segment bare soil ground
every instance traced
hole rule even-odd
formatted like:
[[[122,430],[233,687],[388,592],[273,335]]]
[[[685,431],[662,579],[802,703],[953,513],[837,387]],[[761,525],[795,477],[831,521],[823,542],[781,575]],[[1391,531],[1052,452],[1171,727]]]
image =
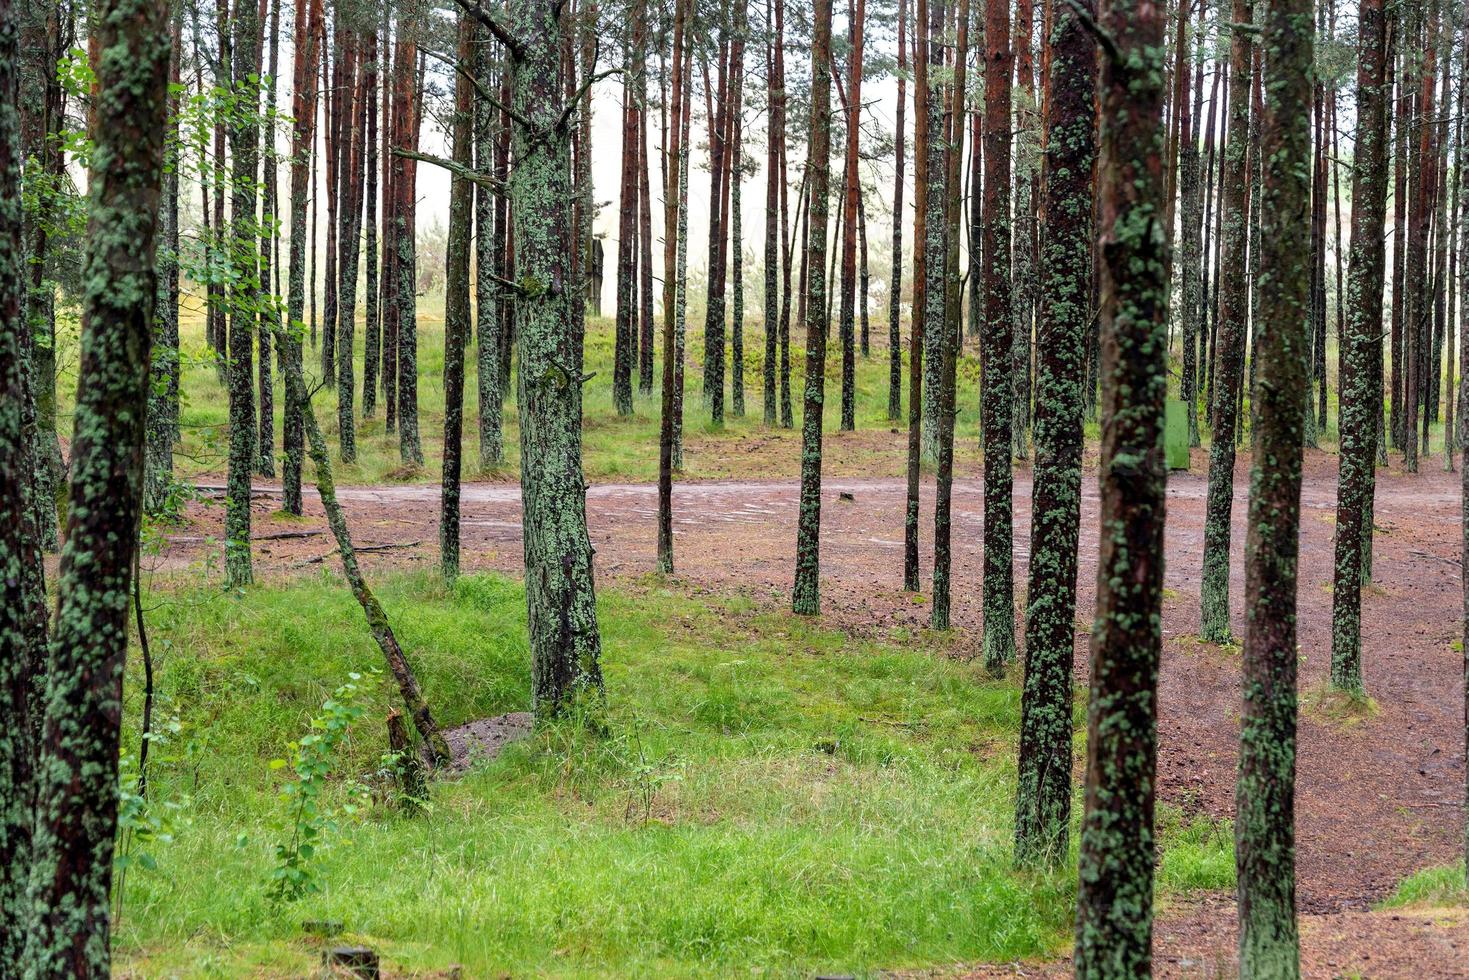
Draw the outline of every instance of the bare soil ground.
[[[1297,884],[1308,976],[1464,976],[1469,924],[1464,913],[1370,913],[1368,908],[1414,870],[1455,860],[1464,841],[1464,753],[1462,655],[1453,648],[1460,630],[1460,482],[1432,457],[1419,475],[1379,472],[1374,584],[1363,595],[1364,673],[1378,712],[1346,722],[1303,703],[1299,741]],[[1206,459],[1196,450],[1193,471],[1169,478],[1164,658],[1160,697],[1159,789],[1162,797],[1188,812],[1231,817],[1238,718],[1238,653],[1197,641]],[[777,607],[788,603],[794,553],[797,486],[790,480],[678,484],[674,491],[676,573],[692,587],[743,594]],[[899,479],[833,477],[823,489],[822,608],[826,622],[857,635],[906,635],[927,625],[929,606],[901,589],[904,483]],[[1310,451],[1303,494],[1299,609],[1302,690],[1324,686],[1329,667],[1336,457]],[[368,568],[435,561],[439,488],[428,486],[339,488],[360,545],[388,547],[363,556]],[[588,492],[589,524],[600,578],[637,579],[654,569],[656,487],[600,484]],[[1158,972],[1175,976],[1231,976],[1235,920],[1228,897],[1221,896],[1165,914],[1157,930]],[[522,560],[518,485],[467,484],[462,495],[464,566],[518,573]],[[982,566],[982,494],[977,478],[956,479],[953,520],[956,656],[976,652]],[[223,508],[191,504],[188,521],[155,562],[160,572],[217,575]],[[1085,684],[1088,626],[1095,590],[1098,504],[1094,471],[1084,479],[1076,666],[1078,683]],[[329,534],[264,540],[256,546],[257,570],[266,577],[289,576],[334,560]],[[1236,636],[1243,635],[1243,558],[1248,459],[1236,473],[1232,594]],[[1030,473],[1019,467],[1015,482],[1015,570],[1018,596],[1023,596],[1030,540]],[[267,490],[255,502],[256,534],[324,527],[319,502],[308,493],[304,520],[273,515],[278,500]],[[932,484],[924,485],[922,526],[925,568],[932,537]],[[1065,964],[1017,966],[995,975],[1042,975]]]

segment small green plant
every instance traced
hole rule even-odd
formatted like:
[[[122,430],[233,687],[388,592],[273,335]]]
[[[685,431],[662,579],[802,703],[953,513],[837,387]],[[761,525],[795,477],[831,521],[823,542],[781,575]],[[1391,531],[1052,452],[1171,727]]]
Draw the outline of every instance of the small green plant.
[[[360,673],[353,672],[322,706],[321,713],[310,721],[311,732],[289,746],[291,757],[271,760],[271,769],[292,768],[297,779],[282,786],[280,796],[290,810],[290,840],[275,845],[275,866],[270,876],[269,895],[276,902],[294,901],[321,888],[311,861],[327,836],[337,831],[341,825],[324,802],[327,781],[336,751],[365,710],[358,704]],[[366,789],[355,779],[348,787],[347,801],[341,811],[350,817],[357,813]]]
[[[629,797],[624,817],[629,820],[636,809],[641,808],[643,827],[649,823],[653,804],[660,789],[667,783],[682,780],[682,774],[668,770],[664,759],[651,759],[647,754],[641,735],[641,720],[635,717],[631,735],[628,739],[631,757],[629,763],[630,776]]]

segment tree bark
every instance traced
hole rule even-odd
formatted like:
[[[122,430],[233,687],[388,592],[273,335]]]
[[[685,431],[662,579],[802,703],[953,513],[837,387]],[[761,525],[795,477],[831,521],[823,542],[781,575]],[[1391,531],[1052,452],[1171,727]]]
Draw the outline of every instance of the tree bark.
[[[452,139],[452,157],[467,173],[455,172],[451,178],[445,298],[444,388],[445,392],[444,431],[441,476],[440,559],[442,576],[451,583],[458,577],[460,564],[460,485],[462,452],[465,352],[471,328],[470,265],[475,184],[467,176],[473,165],[474,81],[467,73],[474,57],[475,29],[470,14],[460,11],[457,34],[457,59],[467,70],[456,73]]]
[[[808,165],[810,173],[810,194],[808,208],[807,252],[810,258],[806,324],[806,374],[803,411],[800,502],[797,533],[795,582],[793,590],[793,611],[800,616],[819,613],[819,568],[820,506],[827,309],[827,287],[825,271],[829,198],[829,175],[825,162],[830,154],[832,0],[814,0],[813,23],[811,105]]]
[[[1043,34],[1043,60],[1046,64],[1040,210],[1043,217],[1039,272],[1033,494],[1023,690],[1016,805],[1016,861],[1022,865],[1057,864],[1067,859],[1071,796],[1072,748],[1072,687],[1083,438],[1082,391],[1085,374],[1084,334],[1090,318],[1092,167],[1095,157],[1096,44],[1071,7],[1052,7],[1052,25]]]
[[[164,161],[170,55],[169,5],[158,0],[101,0],[91,8],[90,46],[97,77],[94,93],[92,168],[88,176],[88,220],[82,281],[82,334],[67,521],[59,577],[57,610],[49,657],[45,721],[39,761],[30,900],[37,917],[27,925],[27,976],[107,977],[110,972],[109,907],[117,817],[118,762],[128,610],[141,506],[146,411],[157,282],[154,259]]]
[[[1222,225],[1219,282],[1218,340],[1214,354],[1215,378],[1211,393],[1213,408],[1203,561],[1201,635],[1209,643],[1229,643],[1232,639],[1229,610],[1230,539],[1236,447],[1237,401],[1241,387],[1248,300],[1246,288],[1246,221],[1248,212],[1247,141],[1249,122],[1251,43],[1245,31],[1237,29],[1232,34],[1228,99],[1228,131],[1220,202]],[[1252,0],[1233,0],[1232,22],[1246,25],[1252,22]]]
[[[1116,47],[1102,59],[1100,150],[1098,165],[1102,430],[1099,483],[1101,504],[1096,613],[1090,665],[1085,809],[1081,830],[1075,969],[1078,978],[1148,976],[1151,970],[1156,756],[1156,699],[1161,640],[1164,518],[1166,487],[1162,429],[1167,388],[1166,345],[1167,291],[1164,236],[1158,224],[1166,209],[1163,170],[1166,7],[1129,0],[1110,0],[1100,12],[1100,25]]]

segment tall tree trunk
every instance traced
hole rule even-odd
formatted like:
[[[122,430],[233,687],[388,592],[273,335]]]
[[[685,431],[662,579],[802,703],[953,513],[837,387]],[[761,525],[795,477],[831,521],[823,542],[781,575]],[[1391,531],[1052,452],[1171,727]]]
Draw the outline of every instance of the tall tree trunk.
[[[1299,977],[1299,942],[1295,914],[1294,818],[1297,646],[1297,568],[1304,420],[1313,408],[1301,395],[1310,391],[1306,315],[1310,307],[1307,216],[1311,201],[1306,166],[1312,152],[1307,125],[1312,99],[1313,33],[1311,29],[1311,0],[1270,0],[1264,21],[1262,54],[1273,79],[1266,92],[1261,133],[1260,268],[1270,271],[1259,280],[1257,368],[1254,401],[1256,450],[1252,469],[1246,553],[1246,601],[1249,611],[1243,649],[1243,682],[1236,829],[1241,977]]]
[[[747,38],[747,0],[734,0],[734,14],[731,65],[731,96],[729,161],[730,205],[730,248],[734,257],[730,279],[731,301],[731,411],[737,417],[745,416],[744,365],[744,266],[741,187],[743,163],[743,129],[744,55]]]
[[[1199,176],[1200,158],[1194,127],[1200,123],[1196,112],[1181,122],[1180,131],[1179,189],[1181,218],[1180,299],[1178,306],[1182,340],[1182,368],[1180,396],[1185,405],[1189,446],[1196,447],[1201,444],[1198,415],[1199,372],[1198,359],[1203,292],[1201,288],[1203,203]],[[1180,50],[1188,52],[1187,6],[1186,1],[1181,9]],[[1195,86],[1194,106],[1200,106],[1200,86]],[[1182,70],[1188,70],[1185,59]]]
[[[45,772],[37,767],[38,737],[46,693],[47,627],[46,593],[39,514],[50,502],[36,497],[34,475],[38,469],[34,377],[34,333],[27,312],[21,176],[23,157],[18,106],[23,66],[19,38],[22,13],[8,0],[0,3],[0,399],[6,407],[0,414],[0,565],[8,571],[0,580],[0,706],[7,723],[0,740],[0,852],[0,905],[9,920],[0,935],[0,973],[15,977],[25,975],[24,947],[29,929],[27,893],[31,864],[37,785]]]
[[[1339,438],[1340,445],[1333,598],[1331,679],[1334,686],[1354,693],[1363,690],[1361,655],[1361,587],[1369,577],[1363,566],[1375,485],[1375,452],[1381,411],[1382,305],[1387,174],[1388,104],[1391,99],[1391,59],[1387,56],[1386,21],[1382,0],[1367,0],[1359,6],[1357,97],[1357,131],[1353,185],[1347,320],[1340,362]]]
[[[305,277],[307,202],[312,196],[312,169],[308,160],[315,137],[318,73],[316,68],[320,53],[318,41],[324,16],[321,0],[307,0],[296,4],[292,110],[293,124],[291,163],[291,200],[287,313],[288,340],[282,342],[282,352],[287,362],[282,374],[304,369],[302,343],[296,327],[302,319],[308,285]],[[285,393],[283,492],[283,510],[299,516],[302,511],[302,469],[304,454],[303,406],[295,400],[288,382]]]
[[[323,74],[326,79],[325,102],[325,130],[323,136],[323,153],[325,160],[325,193],[327,206],[321,352],[323,377],[330,380],[336,377],[335,355],[337,330],[339,206],[344,165],[342,150],[342,99],[346,83],[343,77],[344,53],[342,48],[343,32],[341,25],[341,12],[334,11],[330,45],[323,43]]]
[[[901,299],[904,213],[903,209],[905,153],[905,119],[907,76],[906,40],[907,0],[898,0],[897,41],[897,95],[894,148],[894,195],[892,209],[892,263],[888,286],[889,316],[889,350],[888,419],[895,422],[901,418],[902,402]]]
[[[1110,0],[1100,12],[1100,25],[1111,46],[1101,65],[1099,222],[1102,427],[1099,484],[1101,503],[1096,612],[1090,663],[1085,810],[1081,828],[1075,964],[1078,978],[1147,976],[1151,970],[1156,756],[1156,698],[1161,640],[1164,518],[1166,487],[1162,428],[1167,389],[1165,245],[1156,224],[1166,209],[1163,170],[1166,6],[1126,0]]]
[[[984,522],[983,645],[985,666],[993,674],[999,674],[1014,658],[1013,539],[1012,506],[1012,389],[1013,315],[1011,306],[1009,197],[1011,184],[1010,115],[1012,64],[1008,0],[987,0],[986,21],[985,135],[982,260],[984,264],[985,320],[982,331],[981,422],[984,435]]]
[[[855,330],[857,215],[861,186],[859,171],[861,95],[866,7],[865,0],[848,0],[850,43],[848,66],[845,166],[841,248],[841,287],[839,325],[842,357],[840,431],[853,431],[855,427]]]
[[[1214,354],[1215,378],[1211,393],[1213,406],[1203,562],[1201,636],[1210,643],[1229,643],[1232,638],[1229,610],[1230,543],[1236,445],[1237,403],[1241,383],[1248,300],[1246,291],[1247,145],[1249,118],[1251,44],[1245,29],[1232,31],[1228,104],[1228,130],[1221,194],[1222,229],[1219,282],[1218,338]],[[1233,0],[1232,21],[1236,25],[1252,23],[1252,0]]]
[[[718,6],[718,43],[719,52],[713,108],[709,114],[710,194],[710,214],[706,311],[704,333],[703,397],[709,408],[711,420],[716,426],[722,425],[724,412],[725,332],[725,227],[727,216],[722,209],[727,168],[726,132],[728,107],[728,57],[729,49],[726,24],[727,4]],[[708,94],[709,77],[705,69],[706,102]]]
[[[230,244],[232,279],[229,297],[229,446],[227,478],[225,568],[230,588],[239,588],[253,581],[251,557],[251,476],[256,464],[253,383],[253,346],[261,288],[257,258],[259,235],[256,208],[258,86],[253,79],[259,67],[259,35],[256,8],[249,0],[242,0],[234,14],[233,77],[231,88],[236,104],[228,125],[231,160],[231,221]]]
[[[801,616],[819,613],[819,561],[821,465],[826,346],[827,286],[825,275],[829,197],[829,176],[826,164],[830,153],[831,121],[831,68],[832,0],[814,0],[813,19],[811,108],[808,165],[811,186],[808,208],[807,252],[810,257],[806,326],[806,375],[803,408],[801,475],[793,611]]]
[[[782,272],[782,300],[779,330],[780,363],[779,376],[780,426],[788,429],[794,426],[791,390],[790,349],[790,322],[792,291],[792,264],[794,241],[789,234],[783,237]],[[774,67],[778,98],[775,113],[779,128],[778,157],[780,176],[781,228],[789,228],[788,195],[789,184],[786,139],[786,126],[787,120],[784,63],[784,0],[774,0],[776,25]],[[798,213],[804,213],[801,203],[807,189],[807,177],[804,173],[798,198]]]
[[[1020,91],[1017,97],[1014,172],[1013,319],[1012,389],[1013,409],[1012,439],[1014,456],[1027,459],[1031,417],[1032,334],[1037,296],[1036,267],[1036,247],[1037,227],[1034,199],[1039,162],[1037,158],[1038,129],[1032,48],[1034,0],[1021,0],[1016,5],[1014,33],[1016,83]]]
[[[678,380],[675,308],[683,285],[672,272],[676,268],[678,249],[683,245],[678,233],[683,226],[681,188],[686,186],[686,176],[683,172],[682,119],[689,94],[684,84],[686,55],[684,37],[688,0],[674,0],[675,8],[672,47],[672,130],[666,171],[664,235],[663,350],[659,459],[659,503],[657,537],[657,568],[663,574],[673,573],[672,478],[674,466],[675,412],[679,408],[674,386]]]
[[[779,252],[784,233],[780,210],[780,197],[782,177],[778,163],[778,148],[783,138],[779,124],[778,95],[774,65],[774,40],[771,21],[773,6],[771,0],[766,1],[766,30],[769,37],[765,46],[768,112],[766,166],[766,205],[764,267],[764,356],[762,366],[762,387],[764,423],[773,427],[777,421],[776,380],[777,371],[779,323]]]
[[[37,919],[27,924],[27,976],[107,977],[110,973],[109,908],[117,818],[118,765],[128,609],[141,506],[145,425],[156,291],[155,249],[164,162],[170,54],[169,5],[159,0],[100,0],[90,8],[92,63],[97,66],[91,133],[94,149],[88,181],[88,223],[83,264],[82,327],[67,526],[60,567],[55,629],[50,648],[44,732],[36,772],[39,779],[30,895]]]
[[[495,220],[501,197],[493,187],[480,185],[475,192],[474,242],[476,275],[475,311],[479,466],[482,471],[493,470],[504,464],[503,433],[503,391],[506,381],[500,374],[501,348],[508,340],[502,335],[499,310],[501,286],[497,281],[501,251],[497,250],[497,238],[503,244],[503,230]],[[495,149],[499,112],[476,86],[473,95],[475,165],[481,173],[492,174],[502,182],[505,175],[497,172]],[[476,78],[484,80],[491,78],[491,39],[481,30],[474,45],[475,54],[473,62]]]
[[[377,25],[364,33],[364,85],[366,152],[365,161],[364,270],[365,280],[364,303],[365,330],[362,389],[362,417],[367,420],[375,415],[382,349],[382,332],[378,267],[378,183],[379,161],[378,130],[378,100],[379,82],[382,77],[381,60],[386,54],[386,48],[381,46]]]
[[[957,224],[951,230],[950,219],[963,196],[949,191],[950,186],[958,190],[957,165],[962,146],[964,75],[961,56],[968,39],[968,0],[960,0],[959,25],[953,80],[938,97],[931,98],[928,112],[930,137],[925,160],[927,189],[926,258],[924,335],[931,340],[928,357],[939,365],[937,386],[929,391],[935,400],[937,472],[935,486],[931,627],[937,630],[948,629],[950,614],[950,522],[955,397],[950,386],[959,340],[950,329],[958,325],[957,310],[949,311],[951,298],[957,306],[957,288],[952,296],[949,288],[951,251],[957,281]],[[930,0],[927,43],[930,67],[944,64],[947,37],[945,0]]]
[[[474,57],[475,31],[472,16],[461,11],[458,24],[457,59],[467,69],[456,73],[452,141],[453,160],[464,170],[451,176],[449,223],[446,251],[444,380],[445,402],[441,481],[440,562],[442,575],[450,584],[458,577],[460,564],[460,486],[462,449],[465,352],[471,328],[470,267],[472,216],[474,204],[474,185],[470,178],[473,162],[474,82],[468,73]]]
[[[638,129],[639,265],[639,392],[645,396],[652,394],[654,367],[654,347],[653,252],[651,194],[651,174],[648,151],[646,40],[638,56],[635,94],[638,104]]]
[[[931,115],[930,104],[934,96],[930,88],[928,44],[919,42],[929,28],[929,0],[916,0],[915,28],[913,33],[915,136],[914,149],[915,171],[915,200],[913,298],[910,332],[909,387],[909,411],[907,453],[904,564],[903,568],[904,590],[917,592],[919,588],[919,526],[923,417],[922,409],[923,393],[928,241],[928,193]]]
[[[274,477],[274,381],[271,344],[278,309],[275,302],[272,275],[274,249],[277,239],[278,185],[278,163],[275,153],[276,83],[278,77],[280,0],[264,0],[269,7],[268,64],[265,107],[261,149],[262,179],[262,223],[259,240],[260,256],[259,260],[262,301],[259,314],[257,377],[258,395],[257,412],[258,420],[256,442],[257,472],[264,477]]]
[[[1061,3],[1050,8],[1051,25],[1043,34],[1043,145],[1040,208],[1043,216],[1038,299],[1034,485],[1025,646],[1026,655],[1018,768],[1015,843],[1017,864],[1057,864],[1067,859],[1071,795],[1072,749],[1072,667],[1074,646],[1083,435],[1084,334],[1090,315],[1092,168],[1095,157],[1096,44],[1073,9]]]
[[[517,303],[521,461],[526,585],[535,713],[542,719],[599,707],[603,694],[591,546],[586,524],[585,485],[581,454],[582,376],[574,373],[580,329],[573,319],[577,299],[566,291],[573,248],[568,211],[556,205],[572,195],[568,124],[576,113],[563,94],[559,40],[572,28],[556,0],[511,0],[503,35],[517,41],[509,47],[516,124],[513,131],[515,166],[510,183],[510,211],[515,230],[515,279],[524,289]]]
[[[338,96],[342,104],[342,144],[339,150],[343,176],[342,191],[338,204],[339,232],[339,275],[336,343],[338,439],[341,458],[345,462],[354,462],[356,457],[354,391],[356,302],[363,199],[365,120],[364,79],[361,36],[353,32],[344,41],[343,91]]]
[[[163,178],[163,194],[159,220],[158,274],[152,372],[154,380],[149,391],[143,507],[149,515],[160,515],[168,505],[173,483],[173,452],[179,421],[180,346],[179,341],[179,164],[177,143],[178,98],[169,96],[170,164]],[[171,85],[179,82],[181,54],[181,13],[175,13],[170,71]],[[265,415],[263,429],[269,437],[269,415]],[[35,371],[32,367],[30,389],[34,392]],[[38,459],[43,444],[37,441]],[[269,360],[263,361],[268,376]],[[44,247],[40,261],[44,264]]]
[[[639,191],[638,187],[639,139],[639,105],[634,97],[635,77],[640,71],[635,64],[623,76],[622,98],[623,102],[622,151],[618,234],[617,293],[615,319],[613,398],[617,414],[626,416],[633,413],[632,376],[637,355],[638,305],[637,256]],[[633,8],[633,33],[625,59],[631,63],[642,55],[646,2],[640,0]]]
[[[404,465],[417,466],[423,463],[418,421],[416,298],[416,163],[411,159],[400,159],[395,166],[394,183],[397,200],[393,215],[397,226],[394,234],[396,283],[394,287],[398,324],[396,337],[397,357],[397,403],[400,458]],[[420,12],[416,0],[409,0],[400,16],[398,50],[395,59],[395,137],[398,145],[411,151],[417,151],[420,120],[415,73]]]

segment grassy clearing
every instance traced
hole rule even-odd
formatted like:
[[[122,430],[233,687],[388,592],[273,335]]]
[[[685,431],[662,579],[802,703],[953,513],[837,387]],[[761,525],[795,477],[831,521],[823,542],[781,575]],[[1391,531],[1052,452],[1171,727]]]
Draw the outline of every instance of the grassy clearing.
[[[1445,907],[1469,905],[1469,887],[1466,883],[1465,864],[1461,861],[1456,864],[1436,867],[1417,872],[1400,883],[1392,895],[1378,906],[1384,909]]]
[[[347,785],[380,765],[390,687],[371,674],[363,681],[365,711],[338,759],[322,809],[342,825],[310,861],[320,891],[281,908],[266,898],[274,844],[289,837],[288,810],[278,794],[289,773],[269,767],[350,671],[368,671],[379,662],[355,604],[330,575],[282,587],[251,589],[238,599],[200,591],[154,592],[149,603],[163,717],[181,724],[155,752],[154,799],[182,802],[173,843],[137,843],[156,867],[131,866],[117,942],[123,969],[138,975],[297,976],[309,971],[322,941],[303,934],[304,920],[342,920],[348,937],[376,946],[394,971],[431,971],[462,963],[467,974],[723,976],[852,972],[944,962],[1047,957],[1065,948],[1071,921],[1075,874],[1019,875],[1008,866],[1019,690],[915,642],[901,647],[855,640],[736,598],[689,600],[659,581],[602,594],[611,733],[595,739],[570,728],[546,729],[456,782],[435,785],[429,814],[410,820],[379,797],[349,816]],[[383,582],[381,593],[445,725],[524,708],[529,683],[521,586],[499,577],[466,577],[452,592],[425,575]],[[1227,886],[1228,836],[1164,815],[1161,893]],[[135,743],[140,666],[129,665],[129,744]]]

